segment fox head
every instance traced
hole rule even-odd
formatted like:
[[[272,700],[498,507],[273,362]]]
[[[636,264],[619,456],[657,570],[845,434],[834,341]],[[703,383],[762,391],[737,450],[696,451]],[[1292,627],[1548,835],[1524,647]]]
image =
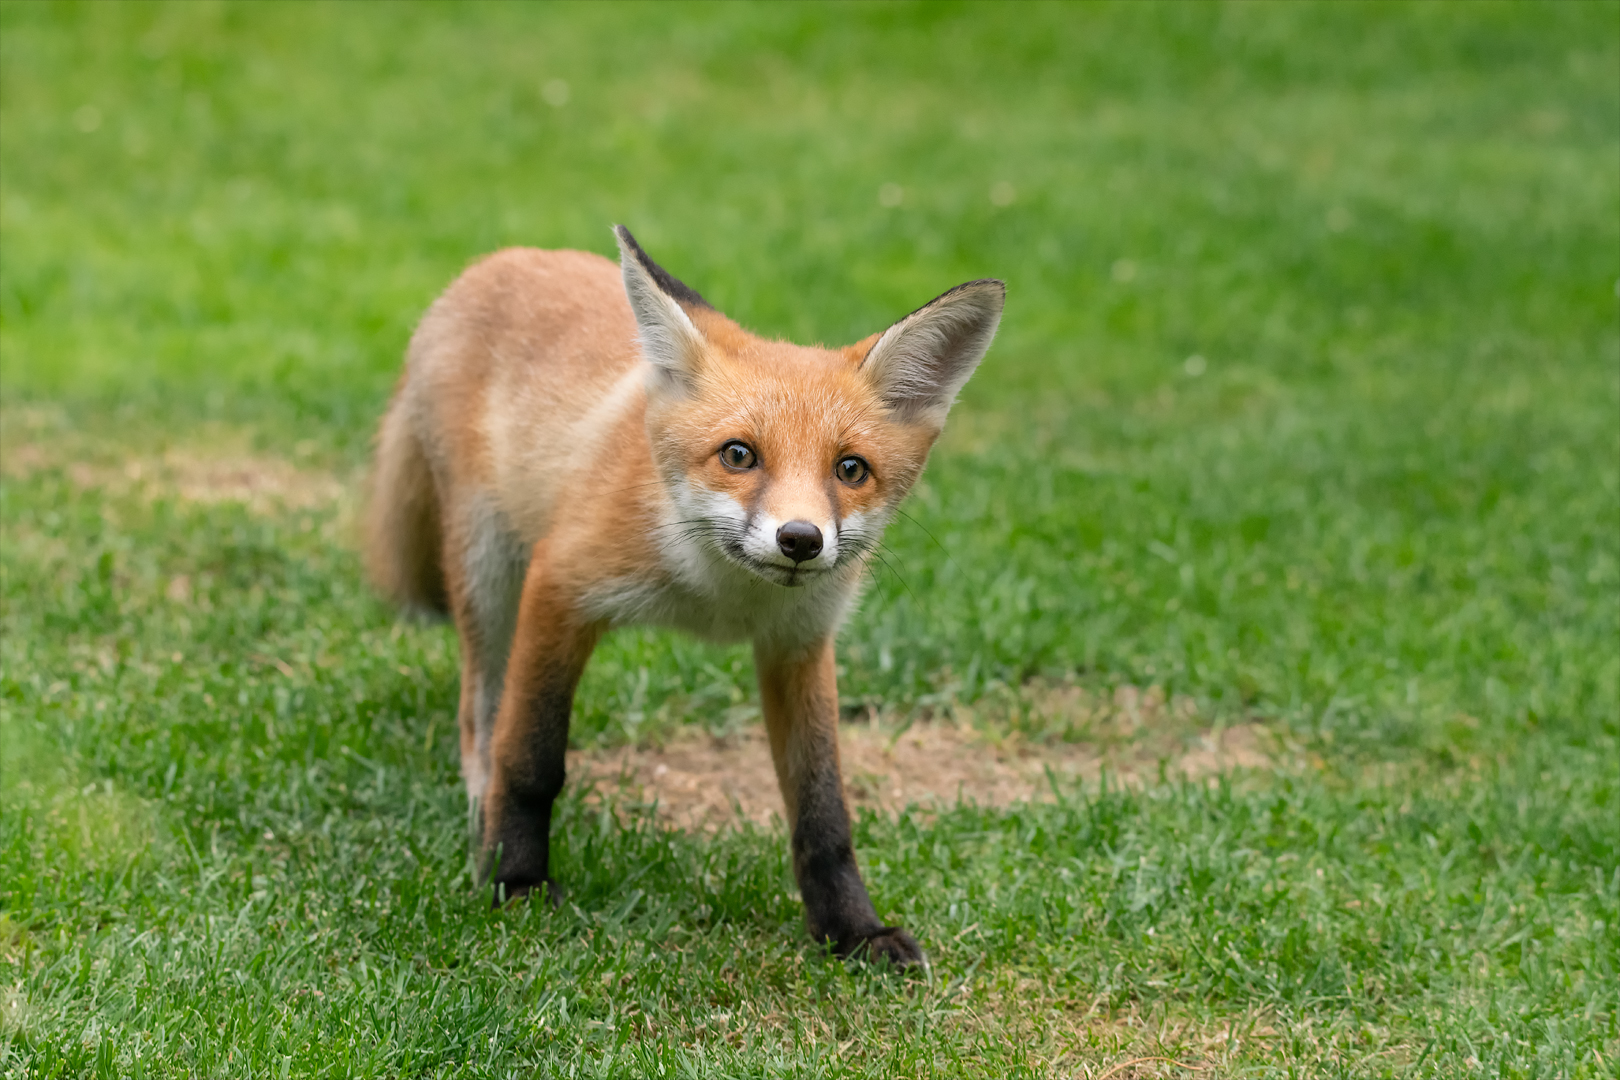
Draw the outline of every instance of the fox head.
[[[776,585],[800,586],[857,572],[923,467],[956,396],[985,354],[999,324],[1006,289],[1000,280],[977,280],[955,287],[882,332],[838,350],[761,339],[742,329],[648,257],[625,227],[617,226],[623,278],[647,368],[647,429],[656,468],[675,509],[671,541],[698,545]]]

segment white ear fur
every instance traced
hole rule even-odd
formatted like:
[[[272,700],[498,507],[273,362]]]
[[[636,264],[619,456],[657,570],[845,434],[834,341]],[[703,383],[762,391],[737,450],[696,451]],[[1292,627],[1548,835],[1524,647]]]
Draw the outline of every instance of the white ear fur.
[[[998,327],[1005,296],[1004,282],[988,279],[966,283],[951,290],[889,327],[860,364],[891,409],[902,419],[942,427],[950,406],[987,351]]]
[[[702,336],[679,303],[662,290],[641,262],[633,238],[620,226],[614,229],[621,254],[621,267],[624,287],[638,325],[640,343],[643,355],[658,375],[660,384],[685,389],[693,383],[702,353]]]

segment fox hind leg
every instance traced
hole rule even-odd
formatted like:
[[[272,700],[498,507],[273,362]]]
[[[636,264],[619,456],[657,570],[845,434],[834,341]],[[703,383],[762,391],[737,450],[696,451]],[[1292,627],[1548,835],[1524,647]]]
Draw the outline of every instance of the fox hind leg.
[[[498,663],[487,657],[476,642],[466,642],[463,647],[460,700],[458,714],[462,774],[468,795],[469,829],[475,849],[482,843],[481,810],[491,774],[491,742],[504,674],[504,655]]]
[[[463,778],[466,784],[476,843],[480,842],[480,811],[491,773],[491,742],[514,631],[527,554],[517,536],[506,528],[501,516],[483,498],[474,498],[454,517],[465,526],[447,545],[451,554],[450,593],[462,651],[462,680],[459,708],[459,720]]]

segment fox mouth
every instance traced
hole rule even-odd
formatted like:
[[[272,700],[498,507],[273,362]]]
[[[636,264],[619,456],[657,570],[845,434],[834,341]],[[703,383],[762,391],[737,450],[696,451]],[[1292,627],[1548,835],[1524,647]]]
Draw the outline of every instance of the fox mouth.
[[[739,543],[728,539],[718,545],[729,559],[770,583],[792,588],[802,587],[812,580],[827,572],[830,568],[826,566],[805,566],[801,564],[786,566],[764,560],[750,553]]]
[[[825,573],[827,568],[798,566],[789,567],[763,561],[752,557],[744,556],[741,562],[758,576],[772,583],[788,587],[802,587],[811,580]]]

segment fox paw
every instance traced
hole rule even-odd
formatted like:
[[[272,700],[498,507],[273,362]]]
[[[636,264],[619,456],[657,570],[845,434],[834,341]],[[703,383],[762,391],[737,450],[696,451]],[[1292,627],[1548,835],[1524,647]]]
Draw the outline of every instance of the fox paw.
[[[549,878],[533,882],[497,882],[494,887],[493,906],[497,907],[525,898],[538,900],[543,894],[549,907],[555,910],[561,906],[564,891],[556,882]]]
[[[847,948],[839,952],[846,957],[859,957],[875,963],[885,963],[899,970],[917,969],[925,971],[928,967],[928,959],[915,937],[901,927],[881,927],[873,932],[859,937]]]

